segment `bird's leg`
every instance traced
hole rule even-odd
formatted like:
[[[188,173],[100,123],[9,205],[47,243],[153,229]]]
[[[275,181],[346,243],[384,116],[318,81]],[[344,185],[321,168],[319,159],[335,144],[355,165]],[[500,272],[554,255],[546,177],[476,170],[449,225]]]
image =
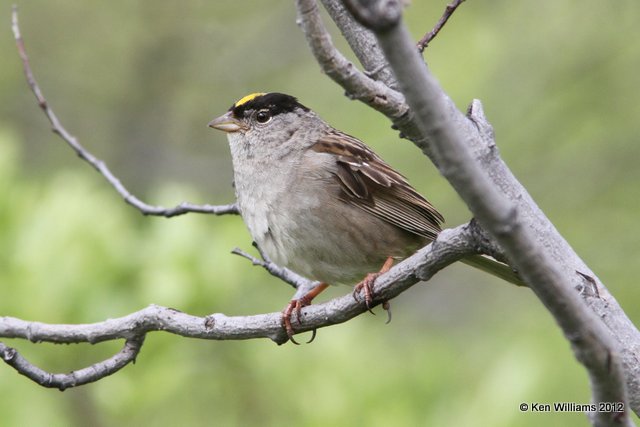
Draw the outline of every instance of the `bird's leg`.
[[[359,301],[359,296],[360,291],[364,291],[364,300],[367,308],[371,313],[371,304],[373,300],[373,290],[372,288],[375,281],[379,276],[390,270],[393,265],[394,261],[393,257],[388,257],[379,271],[374,273],[370,273],[359,283],[354,287],[353,296],[356,301]],[[382,305],[388,314],[388,319],[387,324],[391,318],[390,306],[388,301],[384,301]]]
[[[306,306],[310,305],[313,299],[328,287],[329,285],[325,283],[320,283],[300,298],[296,299],[292,299],[282,312],[282,324],[291,342],[297,345],[299,343],[294,340],[293,336],[295,332],[294,331],[291,322],[292,315],[295,311],[297,318],[298,325],[301,323],[301,309]],[[309,344],[315,337],[315,328],[312,337],[309,341]]]

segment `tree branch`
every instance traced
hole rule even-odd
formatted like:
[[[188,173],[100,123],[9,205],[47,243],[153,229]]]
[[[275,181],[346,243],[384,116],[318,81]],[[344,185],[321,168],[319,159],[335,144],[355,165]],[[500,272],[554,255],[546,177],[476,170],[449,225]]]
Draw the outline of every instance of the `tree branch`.
[[[321,0],[322,4],[329,14],[331,18],[337,25],[341,33],[348,43],[363,67],[367,76],[383,83],[388,87],[397,91],[396,81],[392,71],[388,63],[383,56],[375,38],[372,34],[354,20],[352,16],[344,7],[340,0]],[[343,31],[343,29],[355,27],[359,27],[360,31]],[[368,52],[369,54],[360,54],[360,52]]]
[[[13,367],[16,371],[42,386],[50,388],[57,388],[61,391],[70,388],[93,382],[110,375],[118,371],[130,363],[134,361],[141,348],[144,340],[144,334],[140,337],[127,339],[122,349],[116,354],[110,358],[92,365],[88,367],[65,374],[53,374],[45,371],[30,363],[13,348],[7,346],[0,342],[0,356],[8,365]]]
[[[300,298],[316,286],[319,282],[310,280],[286,268],[279,266],[269,259],[267,255],[262,251],[258,245],[254,241],[254,246],[259,252],[262,259],[259,259],[245,252],[238,248],[232,249],[232,254],[238,255],[251,261],[253,265],[262,267],[270,274],[293,286],[296,292],[292,298]]]
[[[0,337],[25,339],[33,342],[72,343],[96,343],[118,339],[126,339],[125,347],[117,354],[106,360],[69,374],[51,374],[29,363],[13,349],[0,343],[0,355],[4,361],[23,375],[44,386],[63,389],[96,381],[117,371],[136,358],[147,332],[163,331],[185,337],[215,340],[241,340],[257,338],[268,338],[281,345],[289,339],[281,324],[281,312],[248,316],[229,316],[219,313],[204,317],[193,316],[174,309],[152,305],[146,308],[123,317],[92,324],[58,325],[27,321],[11,317],[0,317]],[[378,304],[396,297],[420,281],[426,281],[446,266],[468,255],[477,253],[480,243],[475,241],[476,232],[474,224],[466,224],[452,229],[444,230],[437,239],[378,278],[374,285],[374,304]],[[293,322],[294,329],[299,333],[342,323],[367,311],[365,304],[354,299],[350,293],[325,303],[303,308],[300,324]]]
[[[450,18],[457,9],[465,0],[455,0],[446,6],[445,11],[433,29],[425,34],[417,43],[418,50],[421,54],[428,45],[438,34],[446,24]]]
[[[401,93],[397,91],[397,81],[376,39],[371,32],[356,22],[340,0],[321,0],[327,11],[338,27],[369,76],[386,86],[393,93],[393,97],[387,96],[386,100],[394,100],[387,103],[385,110],[371,106],[383,114],[393,122],[393,128],[400,130],[400,136],[408,138],[425,151],[429,151],[429,146],[417,126],[412,114]],[[348,94],[352,95],[348,86],[342,83],[348,76],[333,75],[339,70],[331,70],[331,64],[330,59],[335,49],[332,44],[324,46],[317,40],[321,38],[330,39],[316,6],[316,0],[296,0],[296,5],[298,12],[298,21],[304,33],[310,48],[324,72],[345,89]],[[369,106],[368,97],[358,97],[356,93],[350,98],[357,99]],[[428,152],[429,157],[437,165],[437,160]]]
[[[65,141],[75,152],[80,158],[89,164],[104,177],[111,186],[118,192],[125,202],[136,208],[145,215],[163,216],[168,218],[191,212],[219,215],[232,214],[239,214],[238,208],[235,203],[224,205],[196,205],[184,202],[172,208],[150,205],[140,200],[126,189],[119,179],[115,176],[103,161],[96,157],[80,144],[76,138],[68,132],[59,120],[44,96],[33,74],[21,34],[19,25],[17,8],[14,4],[12,11],[12,29],[19,54],[21,58],[27,82],[39,105],[51,124],[53,132]]]
[[[401,19],[401,7],[398,2],[390,0],[367,2],[353,0],[344,2],[359,22],[373,30],[398,80],[399,86],[418,121],[418,125],[439,163],[441,171],[469,207],[479,221],[501,246],[509,259],[554,317],[571,343],[576,357],[587,369],[591,382],[594,402],[626,402],[625,382],[619,356],[618,344],[600,321],[583,303],[573,288],[574,278],[565,274],[543,244],[537,241],[521,212],[520,207],[497,188],[470,151],[464,129],[458,128],[448,113],[448,107],[442,90],[416,51],[409,33]],[[592,416],[595,425],[632,425],[627,413],[595,412]]]
[[[323,23],[315,0],[296,0],[297,11],[298,15],[297,22],[301,26],[313,54],[324,72],[337,83],[344,88],[348,97],[352,99],[358,99],[378,111],[390,117],[399,119],[408,113],[408,109],[401,94],[381,82],[375,81],[360,71],[337,50],[333,44],[330,36]]]

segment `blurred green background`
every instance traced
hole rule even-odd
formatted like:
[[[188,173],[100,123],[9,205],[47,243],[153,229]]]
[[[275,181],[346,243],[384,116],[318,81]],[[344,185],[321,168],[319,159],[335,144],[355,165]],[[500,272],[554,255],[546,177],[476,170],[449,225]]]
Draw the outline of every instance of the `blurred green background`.
[[[136,364],[100,382],[63,392],[38,387],[5,365],[0,366],[0,426],[264,425],[491,426],[588,425],[584,414],[520,413],[520,402],[590,401],[587,378],[552,319],[531,292],[507,285],[468,268],[454,266],[393,300],[394,321],[385,326],[383,316],[365,315],[343,325],[322,329],[313,345],[279,347],[266,340],[243,342],[205,342],[156,333],[149,335]],[[171,206],[185,200],[197,203],[226,203],[232,200],[230,157],[224,135],[207,129],[206,123],[248,92],[279,91],[294,94],[335,126],[361,138],[406,175],[444,214],[450,227],[471,217],[450,187],[411,143],[398,139],[386,119],[343,96],[343,91],[319,71],[296,24],[291,1],[59,1],[19,1],[21,26],[37,79],[60,119],[93,153],[104,159],[130,190],[149,203]],[[495,129],[502,155],[557,227],[614,294],[634,322],[640,321],[639,256],[640,160],[640,82],[639,3],[635,0],[528,1],[468,0],[426,52],[427,62],[461,110],[474,98],[480,98]],[[92,322],[122,316],[155,302],[197,315],[222,312],[233,316],[281,310],[292,294],[292,289],[228,252],[236,246],[249,250],[251,241],[239,217],[184,216],[170,220],[140,216],[53,134],[25,84],[10,30],[10,3],[1,1],[0,18],[0,315],[58,323]],[[120,344],[57,346],[7,340],[31,360],[48,370],[64,372],[100,360],[116,351]],[[416,40],[433,25],[447,3],[415,0],[405,13]],[[323,299],[350,292],[344,287],[331,289]],[[334,30],[337,45],[345,46]]]

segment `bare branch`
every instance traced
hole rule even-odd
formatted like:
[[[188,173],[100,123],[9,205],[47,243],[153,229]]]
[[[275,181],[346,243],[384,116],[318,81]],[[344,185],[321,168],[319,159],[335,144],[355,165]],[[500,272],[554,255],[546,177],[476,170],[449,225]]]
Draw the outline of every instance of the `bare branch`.
[[[27,377],[44,386],[63,389],[88,383],[112,374],[134,360],[147,333],[155,331],[163,331],[185,337],[215,340],[241,340],[257,338],[268,338],[281,345],[289,339],[281,324],[281,312],[248,316],[228,316],[218,313],[203,317],[194,316],[169,308],[152,305],[144,309],[123,317],[92,324],[58,325],[31,322],[11,317],[0,317],[0,337],[25,339],[34,342],[73,343],[95,343],[119,339],[127,340],[123,349],[113,357],[86,368],[67,374],[50,374],[24,360],[15,350],[0,343],[0,355],[5,362]],[[394,298],[420,281],[427,280],[448,265],[466,256],[477,252],[478,242],[474,242],[474,224],[467,224],[452,229],[444,230],[437,239],[378,278],[374,285],[374,305]],[[367,311],[365,304],[355,300],[350,293],[325,303],[303,308],[301,323],[294,322],[294,328],[298,333],[345,322]]]
[[[565,278],[571,282],[571,288],[578,292],[583,301],[608,328],[608,333],[616,340],[620,357],[625,373],[629,404],[636,414],[640,414],[640,333],[605,286],[562,237],[538,207],[501,159],[495,143],[495,137],[491,126],[485,117],[481,103],[474,99],[466,115],[475,127],[475,132],[465,135],[468,147],[473,148],[477,159],[499,189],[518,205],[520,220],[526,222],[538,244],[543,246],[548,254],[562,271]],[[495,255],[485,242],[485,250],[494,257]],[[585,274],[592,280],[584,280]]]
[[[188,315],[177,310],[153,305],[140,311],[118,319],[110,319],[100,323],[79,325],[49,325],[38,322],[30,322],[10,317],[0,317],[0,337],[26,339],[33,342],[78,343],[84,342],[95,343],[122,338],[127,339],[137,337],[152,331],[162,330],[185,337],[218,340],[268,338],[279,344],[286,342],[287,337],[280,324],[280,313],[229,317],[222,314],[214,314],[205,318]],[[377,279],[374,285],[374,303],[378,304],[395,297],[420,281],[428,280],[444,267],[468,255],[478,253],[478,243],[473,240],[475,235],[473,223],[442,231],[437,239],[397,265]],[[308,306],[303,309],[303,322],[295,327],[297,333],[344,322],[366,311],[364,303],[355,301],[350,292],[349,294],[322,304]]]
[[[423,52],[428,45],[438,34],[446,24],[450,18],[456,10],[465,0],[455,0],[446,6],[445,10],[443,14],[432,30],[427,33],[418,41],[417,45],[419,52]]]
[[[333,44],[330,36],[323,23],[315,0],[295,0],[298,14],[298,23],[302,29],[313,54],[324,72],[337,83],[344,88],[348,96],[353,99],[357,99],[388,116],[398,119],[404,116],[408,110],[401,94],[382,83],[372,79],[360,71],[337,50]]]
[[[121,196],[125,202],[138,209],[145,215],[171,217],[191,212],[219,215],[240,213],[235,203],[224,205],[196,205],[184,202],[172,208],[150,205],[140,200],[126,189],[119,179],[114,175],[104,162],[96,157],[80,144],[77,139],[65,129],[46,100],[33,74],[20,31],[18,19],[17,6],[13,5],[12,14],[12,28],[18,51],[21,58],[27,83],[35,96],[39,106],[47,117],[52,127],[53,132],[62,138],[75,152],[80,158],[89,164],[104,177],[107,181]]]
[[[65,374],[53,374],[45,371],[30,363],[13,348],[7,346],[0,342],[0,357],[9,365],[13,367],[16,371],[42,386],[50,388],[57,388],[61,391],[74,387],[97,381],[118,371],[130,363],[134,361],[141,348],[144,340],[144,334],[140,337],[127,339],[122,349],[116,354],[110,358],[92,365],[88,367]]]
[[[373,34],[354,20],[352,16],[345,8],[340,0],[321,0],[325,7],[363,66],[367,71],[367,75],[376,80],[376,88],[383,88],[383,96],[378,97],[384,102],[383,109],[369,103],[371,98],[365,90],[360,97],[352,88],[349,83],[354,67],[334,67],[332,61],[335,56],[342,56],[335,48],[319,14],[315,0],[296,0],[298,20],[310,48],[324,73],[328,75],[345,90],[348,94],[382,113],[393,122],[393,127],[401,131],[400,136],[410,139],[424,151],[428,153],[429,147],[420,131],[401,93],[397,91],[397,82]],[[434,158],[429,152],[427,155],[435,162]],[[364,85],[366,80],[360,79]]]
[[[371,32],[367,30],[355,21],[352,16],[345,8],[340,0],[321,0],[324,7],[333,21],[337,24],[339,30],[348,43],[352,50],[356,55],[360,63],[365,70],[365,74],[375,80],[382,82],[388,87],[397,91],[396,82],[391,69],[381,52],[376,39]],[[351,31],[352,27],[356,27],[361,31]],[[344,32],[343,29],[349,29]]]
[[[258,245],[254,243],[254,247],[256,247],[259,252],[262,259],[259,259],[245,252],[238,248],[235,248],[231,253],[245,258],[252,262],[253,265],[262,267],[273,276],[278,278],[294,287],[297,290],[303,289],[308,290],[314,287],[318,283],[310,280],[286,268],[279,266],[269,259],[267,255],[260,249]]]
[[[574,277],[570,277],[561,270],[544,245],[538,242],[521,216],[521,209],[493,184],[487,173],[473,157],[464,134],[447,113],[446,101],[442,90],[416,51],[408,31],[401,19],[401,5],[396,1],[383,1],[366,2],[352,0],[345,2],[360,22],[373,30],[397,78],[401,89],[423,132],[439,162],[441,171],[460,195],[483,226],[504,249],[507,256],[554,317],[572,344],[576,358],[587,368],[591,381],[594,402],[626,402],[625,380],[620,362],[618,346],[599,319],[583,304],[573,287]],[[599,412],[593,415],[594,425],[632,425],[627,413]]]

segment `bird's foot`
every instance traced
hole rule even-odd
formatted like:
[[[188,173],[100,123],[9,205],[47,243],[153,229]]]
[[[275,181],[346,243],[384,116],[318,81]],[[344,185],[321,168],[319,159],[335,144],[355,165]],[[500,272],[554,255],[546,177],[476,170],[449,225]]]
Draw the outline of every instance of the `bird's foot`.
[[[364,301],[368,311],[374,314],[372,310],[373,294],[373,290],[372,288],[375,281],[380,275],[382,273],[376,272],[378,273],[370,273],[359,283],[354,287],[353,293],[353,297],[356,301],[360,301],[359,293],[360,295],[361,291],[364,295]]]
[[[376,279],[381,275],[389,271],[393,264],[393,257],[388,257],[379,272],[370,273],[359,283],[354,288],[353,297],[356,301],[360,301],[359,295],[362,291],[364,295],[364,301],[368,311],[373,314],[372,307],[374,293],[373,288]],[[382,304],[383,309],[387,310],[388,318],[387,323],[391,322],[391,316],[390,305],[388,301],[383,301]]]
[[[292,299],[282,312],[281,323],[290,341],[298,346],[300,344],[292,337],[295,333],[291,320],[295,312],[297,323],[299,326],[301,323],[302,314],[301,312],[302,308],[308,306],[316,296],[329,286],[325,283],[321,283],[312,289],[308,293],[297,299]],[[313,329],[311,339],[306,343],[310,343],[315,339],[316,333],[316,329]]]

